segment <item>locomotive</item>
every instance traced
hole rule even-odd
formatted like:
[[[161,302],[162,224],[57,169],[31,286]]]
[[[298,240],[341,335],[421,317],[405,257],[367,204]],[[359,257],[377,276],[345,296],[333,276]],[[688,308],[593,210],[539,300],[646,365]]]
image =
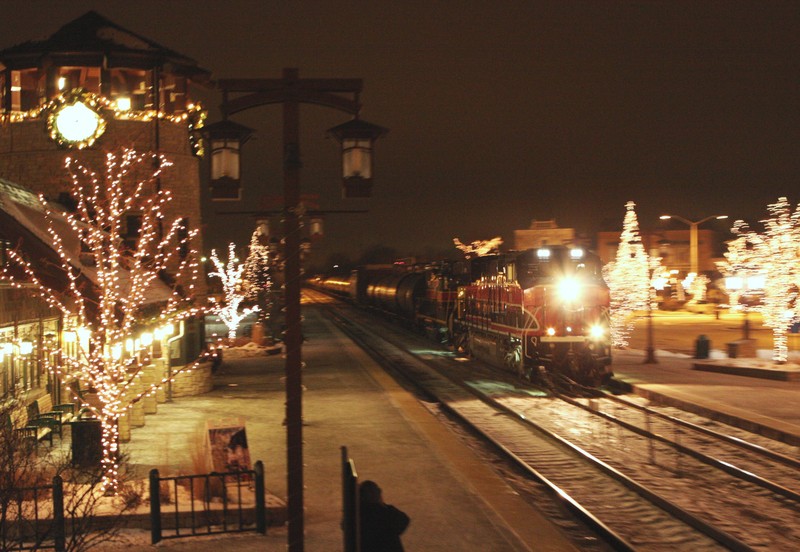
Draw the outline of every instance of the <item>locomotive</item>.
[[[391,314],[451,347],[458,353],[467,354],[508,370],[526,379],[564,376],[581,384],[593,386],[601,385],[610,379],[611,349],[609,322],[610,295],[601,273],[602,264],[596,255],[583,249],[563,246],[547,246],[539,248],[484,256],[464,261],[445,261],[423,265],[376,265],[359,267],[348,276],[319,278],[312,282],[314,286],[349,299],[357,304]]]

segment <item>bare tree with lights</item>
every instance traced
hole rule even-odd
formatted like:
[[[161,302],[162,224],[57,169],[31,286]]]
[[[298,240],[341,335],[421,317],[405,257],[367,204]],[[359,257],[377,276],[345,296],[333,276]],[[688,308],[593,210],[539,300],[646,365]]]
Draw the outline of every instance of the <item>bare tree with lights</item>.
[[[53,357],[60,356],[65,367],[49,365],[49,369],[60,376],[62,369],[81,384],[81,389],[96,389],[97,402],[85,402],[81,396],[73,397],[102,424],[102,487],[106,493],[115,494],[119,488],[118,422],[127,410],[145,396],[154,393],[176,375],[197,367],[199,360],[173,372],[171,377],[150,385],[138,393],[133,386],[145,365],[140,360],[146,345],[131,345],[134,332],[143,326],[156,327],[197,313],[190,304],[198,269],[195,253],[188,248],[197,231],[185,228],[181,220],[176,220],[166,229],[162,227],[164,206],[171,200],[171,193],[157,185],[159,174],[171,164],[161,155],[155,164],[153,154],[124,149],[120,154],[106,153],[104,170],[96,172],[71,156],[65,162],[71,178],[70,192],[77,206],[73,212],[64,211],[40,197],[41,209],[47,221],[47,233],[60,259],[65,287],[57,290],[48,285],[52,275],[29,263],[21,251],[10,251],[10,264],[21,269],[22,276],[13,274],[8,265],[2,269],[2,277],[16,287],[30,284],[49,305],[61,312],[67,329],[82,335],[76,344],[77,354],[63,354],[59,351],[51,351]],[[132,212],[141,217],[141,228],[133,246],[120,238],[127,218]],[[161,279],[169,270],[175,282],[168,287]],[[165,294],[153,299],[160,289]]]
[[[701,274],[701,275],[692,274],[683,281],[682,284],[684,288],[692,297],[691,301],[695,303],[706,299],[707,292],[710,279],[706,276]]]
[[[209,277],[218,277],[222,281],[223,289],[223,300],[213,309],[228,329],[228,338],[232,340],[236,337],[237,330],[242,320],[251,313],[259,310],[258,306],[240,309],[241,305],[245,298],[245,294],[243,290],[242,274],[245,268],[244,264],[239,262],[235,252],[235,244],[231,241],[228,248],[228,261],[224,264],[218,257],[216,250],[212,250],[211,259],[217,270],[210,273]]]
[[[501,237],[496,237],[489,240],[478,240],[474,241],[469,244],[463,244],[458,238],[454,238],[453,241],[457,249],[463,252],[467,259],[489,255],[498,253],[503,241]]]
[[[800,203],[793,213],[787,198],[782,197],[768,207],[770,217],[762,221],[764,232],[760,233],[750,229],[744,221],[736,221],[732,231],[738,236],[729,246],[726,271],[732,274],[744,267],[753,273],[760,273],[765,278],[760,303],[755,309],[761,312],[764,325],[773,330],[773,361],[780,364],[788,360],[788,331],[792,324],[800,318],[797,305],[800,283]]]
[[[760,302],[763,292],[763,284],[758,284],[763,280],[760,265],[756,260],[752,252],[753,248],[745,234],[738,234],[736,238],[728,242],[727,250],[724,254],[725,260],[717,263],[718,268],[725,278],[725,285],[728,296],[728,305],[732,311],[741,311],[744,317],[743,322],[743,339],[749,339],[750,335],[749,324],[749,313],[756,310],[755,305]]]
[[[635,212],[635,202],[629,201],[626,205],[626,212],[615,260],[604,266],[603,275],[610,289],[611,303],[610,311],[611,317],[611,336],[613,346],[623,348],[628,346],[628,339],[633,329],[633,315],[635,311],[647,309],[650,296],[651,277],[650,262],[639,233],[638,219]]]

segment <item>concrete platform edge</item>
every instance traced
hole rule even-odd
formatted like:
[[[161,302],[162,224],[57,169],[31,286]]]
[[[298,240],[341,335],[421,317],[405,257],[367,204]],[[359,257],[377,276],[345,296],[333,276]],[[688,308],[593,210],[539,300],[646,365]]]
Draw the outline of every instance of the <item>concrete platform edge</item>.
[[[624,392],[633,393],[656,403],[681,409],[736,427],[795,446],[800,446],[800,435],[790,431],[768,424],[754,420],[745,413],[735,413],[711,407],[705,404],[698,404],[696,397],[680,398],[676,392],[666,393],[653,389],[651,384],[633,384],[617,378],[616,383]]]
[[[786,369],[775,367],[766,368],[754,366],[737,366],[725,361],[715,361],[699,361],[693,363],[693,369],[697,370],[738,375],[745,377],[753,377],[786,381],[800,381],[800,372],[792,369]]]

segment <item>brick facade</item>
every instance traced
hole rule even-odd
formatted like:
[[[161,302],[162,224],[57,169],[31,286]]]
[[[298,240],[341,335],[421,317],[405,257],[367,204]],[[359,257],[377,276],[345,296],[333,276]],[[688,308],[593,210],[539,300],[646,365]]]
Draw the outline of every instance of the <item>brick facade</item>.
[[[0,177],[26,186],[53,199],[70,187],[70,178],[65,166],[65,159],[71,155],[96,170],[103,170],[106,153],[119,153],[123,147],[131,147],[143,152],[156,151],[155,121],[116,120],[109,111],[105,115],[107,122],[106,131],[92,147],[82,150],[71,150],[60,147],[48,136],[46,116],[20,122],[13,122],[0,125]],[[164,170],[160,179],[162,188],[171,192],[173,198],[165,207],[165,228],[178,218],[186,218],[190,228],[201,228],[200,171],[201,160],[192,154],[187,123],[162,120],[159,127],[158,149],[173,165]],[[203,250],[202,237],[199,233],[192,247],[201,254]],[[201,279],[196,283],[200,294],[205,293],[205,282]]]

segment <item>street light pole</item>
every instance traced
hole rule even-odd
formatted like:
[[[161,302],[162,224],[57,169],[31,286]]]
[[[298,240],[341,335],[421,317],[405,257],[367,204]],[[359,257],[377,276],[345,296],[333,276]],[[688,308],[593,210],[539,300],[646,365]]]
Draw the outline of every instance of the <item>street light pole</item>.
[[[286,408],[287,446],[287,477],[289,529],[289,551],[302,552],[304,544],[304,520],[302,424],[302,365],[301,344],[302,338],[300,304],[300,222],[298,214],[300,181],[299,118],[299,106],[295,98],[286,98],[283,103],[284,190],[284,235],[286,252],[285,265],[285,294]]]
[[[288,552],[304,552],[304,538],[302,402],[301,308],[300,304],[301,276],[300,260],[301,252],[300,156],[299,137],[299,104],[311,103],[343,111],[354,116],[354,120],[329,130],[343,143],[343,161],[347,160],[343,182],[346,197],[367,197],[371,182],[371,147],[374,140],[387,131],[358,119],[362,79],[300,79],[297,68],[285,68],[281,79],[220,79],[216,85],[223,91],[222,112],[226,120],[207,131],[212,141],[212,174],[215,153],[219,152],[219,173],[216,183],[224,186],[222,190],[232,198],[231,187],[239,187],[238,165],[234,171],[226,163],[234,157],[238,164],[239,143],[231,147],[232,142],[246,134],[242,128],[227,121],[227,116],[258,106],[281,103],[283,112],[283,179],[284,183],[285,303],[286,400]],[[348,195],[349,186],[356,184],[358,195]],[[228,94],[244,94],[233,99]],[[212,189],[216,181],[212,175]],[[358,156],[353,160],[354,150]],[[359,162],[368,164],[363,168]]]
[[[699,274],[698,231],[699,225],[710,220],[715,219],[721,220],[729,217],[726,215],[714,215],[706,217],[698,221],[692,221],[677,215],[663,215],[659,217],[663,220],[672,219],[676,219],[690,226],[690,273]]]

